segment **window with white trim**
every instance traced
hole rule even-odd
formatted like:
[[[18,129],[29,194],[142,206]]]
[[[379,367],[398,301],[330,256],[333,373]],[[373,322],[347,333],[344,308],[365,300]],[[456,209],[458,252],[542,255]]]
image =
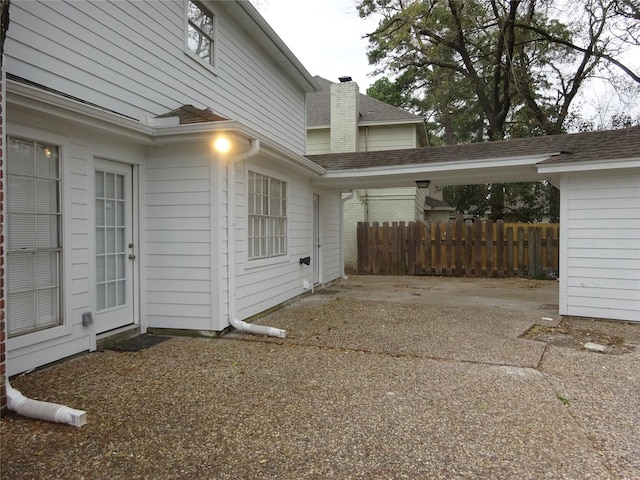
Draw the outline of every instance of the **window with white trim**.
[[[248,260],[254,260],[281,256],[287,254],[287,183],[283,181],[254,172],[249,170],[248,175]]]
[[[215,38],[215,17],[203,6],[201,2],[194,0],[188,0],[187,5],[187,49],[206,63],[215,67],[215,49],[216,45]]]
[[[7,310],[8,336],[12,337],[40,330],[61,324],[61,265],[62,245],[60,188],[61,190],[59,147],[35,141],[8,137],[7,155],[7,219],[8,223],[7,256]]]

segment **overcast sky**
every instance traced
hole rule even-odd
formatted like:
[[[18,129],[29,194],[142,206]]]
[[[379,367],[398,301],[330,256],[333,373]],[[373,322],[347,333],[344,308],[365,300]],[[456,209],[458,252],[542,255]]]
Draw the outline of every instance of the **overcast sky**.
[[[339,76],[350,76],[358,83],[361,93],[366,93],[366,89],[378,78],[370,75],[375,67],[368,64],[366,53],[368,44],[367,40],[361,37],[375,29],[377,22],[370,19],[364,20],[359,17],[355,7],[357,0],[251,0],[261,14],[285,43],[312,75],[318,75],[336,83]],[[573,102],[573,106],[587,116],[608,116],[614,111],[619,111],[621,107],[612,90],[606,83],[594,82],[582,90],[583,96]],[[636,100],[636,94],[628,95],[626,111],[633,115],[640,115],[640,106]],[[640,47],[636,47],[624,61],[637,66],[640,55]]]
[[[368,75],[375,69],[368,64],[366,53],[368,42],[361,37],[376,27],[376,22],[362,19],[358,16],[355,6],[355,0],[253,0],[254,5],[275,31],[312,75],[318,75],[337,83],[339,76],[350,76],[358,83],[361,93],[365,93],[367,87],[376,80]]]

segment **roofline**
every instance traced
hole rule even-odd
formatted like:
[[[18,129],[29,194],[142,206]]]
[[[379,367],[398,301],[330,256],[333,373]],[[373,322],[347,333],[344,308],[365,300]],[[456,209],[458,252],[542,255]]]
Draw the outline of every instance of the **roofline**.
[[[261,149],[269,150],[271,154],[275,154],[279,158],[288,160],[289,162],[319,175],[325,174],[326,169],[303,156],[295,153],[288,149],[269,140],[268,138],[247,126],[235,120],[227,120],[229,121],[211,122],[204,122],[173,126],[162,126],[154,128],[154,138],[153,143],[157,145],[162,145],[172,143],[178,141],[182,142],[201,139],[203,136],[218,133],[233,133],[246,138],[259,140],[261,144]]]
[[[358,127],[379,126],[399,125],[414,124],[418,125],[424,123],[424,118],[421,117],[416,119],[393,120],[391,121],[385,120],[358,122]],[[307,125],[307,129],[330,129],[330,124],[322,124],[320,125]]]
[[[574,162],[569,161],[565,162],[557,162],[546,164],[542,163],[537,165],[538,173],[545,174],[560,173],[607,170],[614,168],[626,169],[627,168],[640,168],[640,157],[630,157],[632,158],[612,159],[606,160]]]
[[[116,134],[124,136],[137,143],[146,144],[152,144],[151,137],[153,133],[153,127],[138,120],[69,98],[63,95],[40,89],[30,85],[7,79],[6,84],[6,103],[34,109],[73,121],[78,121],[78,115],[82,116],[85,125],[108,130]]]
[[[204,122],[181,125],[172,125],[165,119],[158,123],[149,118],[143,117],[143,121],[137,120],[51,92],[42,90],[35,87],[11,80],[6,80],[6,106],[17,106],[42,112],[74,122],[81,122],[85,126],[107,131],[115,135],[125,138],[133,143],[148,146],[195,140],[201,140],[203,136],[218,132],[231,132],[243,137],[259,139],[264,150],[280,159],[319,175],[326,173],[324,168],[301,155],[271,141],[263,135],[237,121]]]
[[[463,170],[471,168],[478,168],[505,167],[512,166],[535,165],[551,156],[558,154],[560,152],[551,152],[551,153],[504,157],[493,157],[485,159],[480,159],[456,161],[446,161],[422,163],[375,167],[370,167],[347,169],[337,169],[335,170],[327,169],[326,178],[335,178],[355,176],[380,175],[386,173],[395,173],[416,171],[417,172],[424,172],[427,170],[433,172]]]

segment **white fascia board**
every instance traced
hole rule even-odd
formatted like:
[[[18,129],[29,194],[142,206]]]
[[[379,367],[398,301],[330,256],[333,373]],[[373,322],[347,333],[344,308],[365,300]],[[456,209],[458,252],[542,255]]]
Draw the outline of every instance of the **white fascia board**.
[[[248,143],[252,138],[260,141],[262,152],[286,163],[317,175],[325,174],[325,169],[303,156],[299,155],[272,141],[250,128],[237,121],[230,120],[217,122],[207,122],[173,126],[162,126],[154,128],[153,144],[164,145],[172,143],[200,140],[209,136],[213,137],[217,134],[229,134],[240,140]]]
[[[477,160],[442,162],[436,162],[421,164],[387,166],[353,169],[348,169],[328,171],[323,177],[326,178],[341,178],[375,176],[387,174],[392,175],[418,173],[445,172],[471,170],[475,170],[487,168],[503,168],[535,165],[557,153],[548,153],[550,154],[496,158]]]
[[[21,107],[79,123],[125,137],[139,144],[151,144],[151,137],[153,133],[153,128],[137,120],[108,111],[60,95],[7,79],[7,104]]]
[[[360,121],[358,123],[358,127],[380,126],[381,127],[387,126],[408,125],[420,125],[424,123],[424,120],[420,118],[416,119],[390,120],[368,121],[364,122]],[[321,125],[308,125],[306,130],[330,129],[330,124],[323,124]]]
[[[415,119],[388,120],[358,122],[358,127],[377,126],[387,126],[406,125],[410,125],[423,124],[424,120],[420,118]]]
[[[603,160],[599,161],[567,163],[541,164],[537,166],[539,173],[544,174],[564,173],[621,169],[636,168],[640,168],[640,158],[632,158],[609,160]]]

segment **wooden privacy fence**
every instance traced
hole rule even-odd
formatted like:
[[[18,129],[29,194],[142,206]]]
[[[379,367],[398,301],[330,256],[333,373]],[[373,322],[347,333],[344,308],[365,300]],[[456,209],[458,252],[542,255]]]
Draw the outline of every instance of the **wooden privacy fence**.
[[[359,221],[357,228],[357,273],[381,275],[425,275],[506,277],[510,276],[542,278],[558,273],[559,224],[506,224],[501,220],[484,222],[459,219],[447,222],[411,222],[407,225],[403,222],[384,223],[380,226],[376,221],[371,225]]]

